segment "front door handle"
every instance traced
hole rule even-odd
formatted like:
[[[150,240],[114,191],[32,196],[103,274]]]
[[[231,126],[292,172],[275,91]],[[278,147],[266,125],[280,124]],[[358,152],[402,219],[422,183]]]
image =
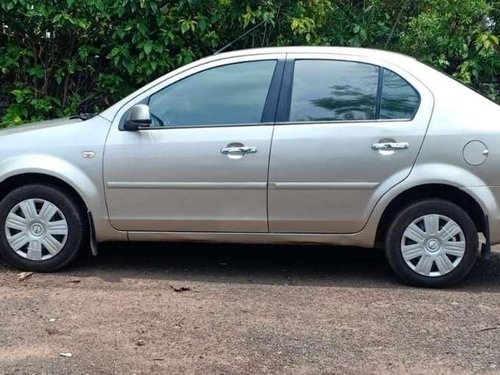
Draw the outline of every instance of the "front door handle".
[[[236,147],[225,147],[220,150],[221,153],[226,155],[233,154],[239,154],[244,155],[246,154],[257,153],[257,148],[255,147],[240,146]]]
[[[379,142],[381,143],[376,143],[372,144],[372,149],[375,150],[388,151],[399,150],[408,149],[409,147],[409,143],[407,142]]]

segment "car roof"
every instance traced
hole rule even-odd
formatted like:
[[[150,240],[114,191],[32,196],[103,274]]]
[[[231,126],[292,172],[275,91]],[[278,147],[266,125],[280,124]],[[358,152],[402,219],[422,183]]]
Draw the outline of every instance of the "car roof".
[[[230,57],[245,56],[269,54],[273,54],[288,53],[292,54],[297,53],[324,54],[344,55],[356,57],[377,58],[388,60],[395,60],[416,61],[415,58],[399,53],[390,51],[366,48],[348,47],[322,46],[289,46],[285,47],[270,47],[246,49],[220,53],[204,58],[209,60],[213,57]]]

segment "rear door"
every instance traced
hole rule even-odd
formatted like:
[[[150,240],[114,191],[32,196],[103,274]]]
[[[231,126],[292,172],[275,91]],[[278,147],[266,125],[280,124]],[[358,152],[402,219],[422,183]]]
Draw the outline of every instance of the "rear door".
[[[325,55],[297,54],[288,56],[273,139],[270,163],[268,201],[270,232],[334,233],[354,233],[362,229],[378,199],[389,189],[408,176],[422,144],[432,111],[433,101],[431,93],[416,79],[398,67],[385,62],[375,62],[368,59]]]

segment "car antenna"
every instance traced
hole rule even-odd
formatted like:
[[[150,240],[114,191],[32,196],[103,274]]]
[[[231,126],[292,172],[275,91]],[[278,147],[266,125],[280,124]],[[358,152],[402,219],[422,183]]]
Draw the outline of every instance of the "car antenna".
[[[248,34],[262,25],[265,21],[264,20],[262,21],[251,28],[242,34],[232,41],[213,53],[213,55],[216,55],[224,51],[236,42],[241,39]]]

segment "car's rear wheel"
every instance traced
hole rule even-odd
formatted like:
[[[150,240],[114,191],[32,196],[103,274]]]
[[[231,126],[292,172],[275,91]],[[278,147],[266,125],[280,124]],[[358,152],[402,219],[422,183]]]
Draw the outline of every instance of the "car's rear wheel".
[[[464,278],[469,272],[475,263],[478,252],[478,234],[474,223],[470,217],[462,208],[448,201],[432,199],[420,201],[405,208],[395,217],[387,233],[386,240],[386,255],[393,270],[402,280],[411,285],[430,287],[446,286],[457,282]]]
[[[20,187],[7,195],[0,203],[0,222],[2,226],[0,230],[0,254],[4,262],[11,266],[24,270],[40,272],[47,272],[56,270],[68,264],[77,256],[87,237],[87,227],[84,213],[68,194],[54,187],[35,184]]]

